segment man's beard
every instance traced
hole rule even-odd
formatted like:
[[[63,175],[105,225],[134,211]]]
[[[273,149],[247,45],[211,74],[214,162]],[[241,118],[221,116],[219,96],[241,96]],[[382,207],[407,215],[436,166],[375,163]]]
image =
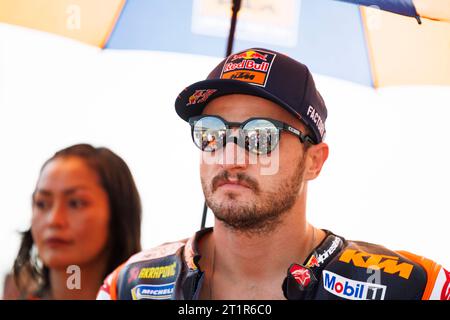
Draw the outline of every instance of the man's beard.
[[[233,193],[226,193],[227,201],[221,202],[213,199],[213,193],[217,188],[216,184],[221,180],[227,180],[230,175],[226,169],[214,177],[209,187],[202,178],[202,185],[208,207],[212,210],[216,218],[231,230],[251,235],[272,232],[283,220],[283,215],[292,208],[298,197],[303,180],[304,171],[305,153],[292,176],[288,178],[284,183],[282,180],[275,190],[262,192],[257,181],[244,173],[237,173],[234,178],[238,180],[238,183],[243,182],[250,188],[259,199],[253,203],[245,202],[245,200],[238,200],[238,196]]]

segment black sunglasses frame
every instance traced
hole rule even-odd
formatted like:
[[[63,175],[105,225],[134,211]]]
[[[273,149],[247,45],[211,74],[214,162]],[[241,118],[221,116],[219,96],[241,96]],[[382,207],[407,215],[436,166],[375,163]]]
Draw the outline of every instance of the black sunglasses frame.
[[[271,118],[259,117],[253,117],[248,119],[243,122],[230,122],[217,115],[212,115],[202,114],[204,115],[196,116],[192,117],[188,120],[191,127],[191,134],[194,144],[201,149],[195,141],[194,132],[195,124],[200,120],[207,117],[217,118],[224,123],[226,129],[228,130],[232,128],[238,128],[241,130],[243,130],[246,124],[254,120],[265,120],[272,123],[278,130],[284,131],[292,134],[299,138],[300,142],[303,143],[315,144],[314,140],[309,136],[305,134],[301,131],[293,127],[288,124]],[[229,139],[228,138],[224,140],[224,148]],[[234,142],[238,144],[236,140]]]

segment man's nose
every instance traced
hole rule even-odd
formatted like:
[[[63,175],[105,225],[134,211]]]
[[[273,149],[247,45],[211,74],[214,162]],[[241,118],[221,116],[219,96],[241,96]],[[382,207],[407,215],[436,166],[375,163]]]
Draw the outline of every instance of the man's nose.
[[[239,143],[239,129],[233,129],[228,132],[226,139],[226,143],[223,149],[222,155],[221,164],[224,169],[231,169],[236,167],[241,168],[247,166],[247,158],[245,149],[241,147],[242,143]]]

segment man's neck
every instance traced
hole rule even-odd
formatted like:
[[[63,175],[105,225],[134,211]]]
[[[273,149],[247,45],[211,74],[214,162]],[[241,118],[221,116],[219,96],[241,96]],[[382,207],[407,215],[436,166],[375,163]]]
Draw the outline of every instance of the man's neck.
[[[216,222],[213,234],[213,240],[215,248],[215,265],[231,276],[239,278],[239,275],[247,275],[244,277],[258,279],[269,277],[275,273],[282,271],[284,274],[292,262],[302,263],[305,260],[315,246],[318,240],[324,237],[323,231],[314,229],[314,227],[302,221],[294,215],[290,215],[274,230],[266,234],[253,234],[242,233],[230,230],[220,222]]]
[[[247,288],[254,287],[256,293],[265,291],[263,287],[269,291],[269,285],[282,296],[281,285],[289,266],[293,263],[302,263],[316,246],[325,238],[325,232],[312,226],[306,222],[304,202],[295,204],[292,209],[283,216],[283,221],[273,230],[267,233],[244,233],[230,229],[220,221],[216,220],[214,230],[202,247],[206,254],[203,267],[206,268],[207,282],[211,280],[216,287],[215,292],[219,292],[217,286],[223,287],[228,284],[234,287],[246,287],[242,290],[248,290]],[[263,299],[264,295],[260,295],[256,298]],[[222,296],[217,298],[226,298]]]

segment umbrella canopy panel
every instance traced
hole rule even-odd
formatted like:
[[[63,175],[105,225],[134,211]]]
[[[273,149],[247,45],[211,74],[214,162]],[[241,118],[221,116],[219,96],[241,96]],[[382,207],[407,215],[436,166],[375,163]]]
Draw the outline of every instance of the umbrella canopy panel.
[[[327,0],[301,1],[288,0],[274,1],[256,1],[244,3],[239,16],[234,47],[234,51],[256,46],[267,47],[290,55],[305,63],[315,72],[367,85],[372,85],[372,78],[365,41],[364,31],[358,6]],[[224,56],[230,17],[230,4],[225,1],[217,1],[197,0],[193,1],[177,0],[168,1],[148,0],[128,0],[106,47],[114,49],[135,49],[173,51],[216,56]]]
[[[450,23],[426,19],[422,19],[420,26],[414,20],[404,16],[397,15],[367,7],[361,7],[369,51],[373,77],[374,87],[380,87],[409,84],[414,85],[432,84],[437,85],[450,85]]]
[[[243,2],[239,13],[234,46],[234,51],[252,47],[267,47],[287,54],[305,63],[314,72],[374,87],[396,85],[427,84],[450,85],[450,29],[449,16],[450,0],[343,0],[339,1],[321,0],[248,0]],[[0,21],[29,27],[69,37],[103,48],[112,49],[155,50],[188,53],[222,57],[225,53],[231,14],[231,1],[215,0],[58,0],[1,0],[0,5]],[[414,17],[418,15],[436,20],[422,19],[420,26]],[[367,6],[372,5],[384,10],[376,10]]]
[[[103,48],[107,41],[111,31],[115,26],[117,19],[121,12],[126,0],[37,0],[2,0],[0,3],[0,22],[19,25],[52,33],[71,38],[96,46]]]

